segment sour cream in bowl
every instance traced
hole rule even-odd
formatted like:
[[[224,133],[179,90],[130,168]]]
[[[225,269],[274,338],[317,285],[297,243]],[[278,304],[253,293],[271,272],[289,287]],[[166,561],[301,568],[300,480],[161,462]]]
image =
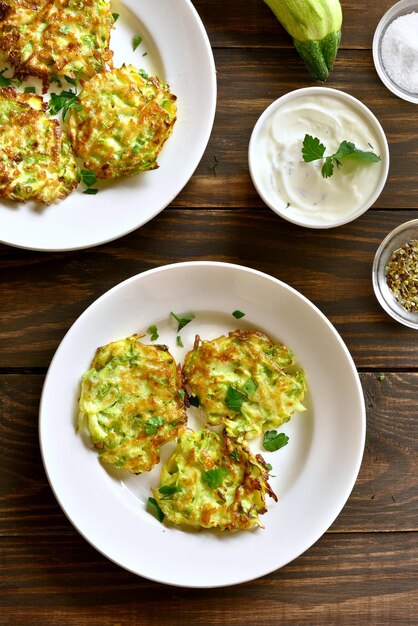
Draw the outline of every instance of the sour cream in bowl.
[[[254,185],[264,202],[274,211],[286,220],[305,227],[316,228],[328,228],[340,226],[357,218],[373,205],[383,190],[389,170],[389,151],[386,136],[377,118],[363,103],[345,92],[324,87],[311,87],[292,91],[272,103],[259,118],[252,133],[249,146],[249,168]],[[353,144],[357,150],[374,154],[381,159],[374,162],[360,159],[353,155],[332,161],[333,171],[331,176],[324,177],[325,158],[336,153],[343,141]],[[326,148],[323,157],[308,163],[303,159],[302,150],[306,134]]]

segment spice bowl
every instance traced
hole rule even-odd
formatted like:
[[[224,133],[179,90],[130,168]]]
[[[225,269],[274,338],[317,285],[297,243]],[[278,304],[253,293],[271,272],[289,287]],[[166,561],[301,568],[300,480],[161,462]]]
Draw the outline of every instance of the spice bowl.
[[[383,16],[378,24],[374,35],[372,48],[373,58],[376,70],[380,79],[387,88],[398,97],[407,101],[418,104],[418,89],[413,91],[409,91],[406,85],[402,86],[396,83],[389,74],[384,62],[384,54],[382,50],[382,42],[388,28],[396,19],[411,13],[418,13],[418,0],[401,0],[392,6]],[[416,39],[414,34],[413,48],[416,53]],[[407,63],[411,65],[409,58]],[[405,83],[407,80],[404,74]],[[415,68],[418,64],[416,61]]]
[[[418,329],[418,311],[414,312],[403,307],[396,298],[388,283],[388,277],[390,283],[395,283],[395,289],[397,280],[401,281],[401,287],[404,287],[404,281],[396,278],[396,270],[398,251],[413,240],[418,240],[418,219],[414,219],[398,226],[387,235],[378,248],[375,255],[372,272],[372,278],[375,294],[382,308],[394,319],[400,323],[411,328]],[[387,269],[389,263],[390,265],[389,273],[387,277]],[[418,267],[418,261],[415,261],[415,266]],[[418,260],[418,251],[416,255]]]

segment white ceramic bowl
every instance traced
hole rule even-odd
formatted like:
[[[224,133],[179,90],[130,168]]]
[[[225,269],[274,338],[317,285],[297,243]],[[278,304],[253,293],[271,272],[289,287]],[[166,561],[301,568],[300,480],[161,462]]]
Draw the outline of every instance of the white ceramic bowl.
[[[383,309],[394,319],[402,324],[411,328],[418,329],[418,312],[408,312],[400,305],[393,295],[386,282],[386,266],[393,252],[412,240],[418,239],[418,219],[414,219],[398,226],[387,235],[380,245],[375,255],[372,272],[373,287],[377,298]]]
[[[304,227],[322,229],[340,226],[357,218],[373,205],[381,193],[387,180],[390,161],[388,143],[384,132],[379,122],[375,116],[362,102],[350,95],[339,90],[319,86],[299,89],[288,93],[273,102],[262,114],[255,125],[250,139],[248,156],[250,173],[254,185],[262,199],[271,209],[284,219]],[[334,215],[320,215],[320,209],[312,207],[312,211],[293,210],[289,202],[278,189],[273,187],[266,172],[270,157],[269,152],[271,148],[267,143],[266,137],[274,116],[280,109],[291,102],[297,105],[297,101],[302,98],[307,99],[314,104],[319,102],[319,98],[329,98],[334,102],[336,107],[349,110],[362,123],[367,124],[379,144],[374,148],[381,158],[381,163],[364,165],[361,167],[379,167],[379,174],[370,193],[359,202],[351,208],[347,208],[342,211],[337,210]],[[339,141],[353,141],[352,136],[340,136]],[[305,134],[313,134],[307,122]],[[333,119],[335,112],[328,110],[329,118]],[[304,134],[301,134],[301,150],[303,141]],[[326,142],[325,137],[319,137],[320,140]],[[302,162],[302,153],[300,158]]]
[[[383,64],[382,59],[381,47],[382,39],[388,27],[394,20],[403,15],[413,12],[418,13],[418,0],[402,0],[390,8],[383,16],[378,24],[374,35],[372,48],[373,54],[373,58],[376,70],[383,84],[393,93],[400,98],[410,102],[418,104],[418,93],[413,93],[406,90],[395,83],[388,75]]]

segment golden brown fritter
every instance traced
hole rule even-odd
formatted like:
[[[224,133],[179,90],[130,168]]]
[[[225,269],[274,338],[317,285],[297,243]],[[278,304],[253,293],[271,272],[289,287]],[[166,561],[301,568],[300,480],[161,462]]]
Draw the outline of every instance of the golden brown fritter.
[[[98,349],[89,370],[83,375],[79,405],[79,428],[86,420],[94,445],[98,449],[101,460],[133,473],[148,471],[160,460],[159,448],[166,442],[175,438],[182,429],[187,419],[184,406],[181,375],[180,371],[166,346],[141,344],[141,335],[134,335],[124,339],[110,343]]]
[[[159,488],[153,490],[154,497],[168,521],[179,525],[235,531],[262,527],[259,516],[267,511],[265,499],[267,495],[278,500],[268,483],[268,473],[267,466],[261,455],[254,456],[246,445],[229,438],[224,432],[221,436],[215,432],[207,430],[196,432],[188,430],[179,437],[177,449],[162,470]]]
[[[65,198],[78,184],[78,168],[70,145],[57,120],[51,119],[45,113],[47,106],[41,97],[30,93],[18,93],[11,87],[0,88],[0,124],[1,128],[0,139],[0,196],[16,201],[33,200],[40,203],[48,204],[56,200]]]
[[[238,330],[209,341],[202,341],[197,336],[193,348],[185,357],[183,369],[184,378],[193,395],[198,397],[201,407],[206,411],[210,425],[226,424],[228,436],[254,438],[269,428],[273,428],[289,420],[293,412],[304,410],[302,403],[306,387],[304,372],[294,370],[294,357],[291,351],[282,344],[275,343],[261,332]]]
[[[0,0],[0,50],[14,68],[17,75],[27,75],[38,76],[45,79],[54,75],[64,75],[74,78],[86,79],[112,65],[112,53],[109,49],[110,33],[114,23],[109,0]]]

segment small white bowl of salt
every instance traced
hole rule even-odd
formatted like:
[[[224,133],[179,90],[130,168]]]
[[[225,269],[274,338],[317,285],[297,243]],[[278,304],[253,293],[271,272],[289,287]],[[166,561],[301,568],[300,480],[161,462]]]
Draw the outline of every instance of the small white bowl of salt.
[[[373,57],[376,70],[381,80],[389,90],[402,99],[418,104],[418,0],[401,0],[389,9],[383,16],[376,29],[373,41]]]

